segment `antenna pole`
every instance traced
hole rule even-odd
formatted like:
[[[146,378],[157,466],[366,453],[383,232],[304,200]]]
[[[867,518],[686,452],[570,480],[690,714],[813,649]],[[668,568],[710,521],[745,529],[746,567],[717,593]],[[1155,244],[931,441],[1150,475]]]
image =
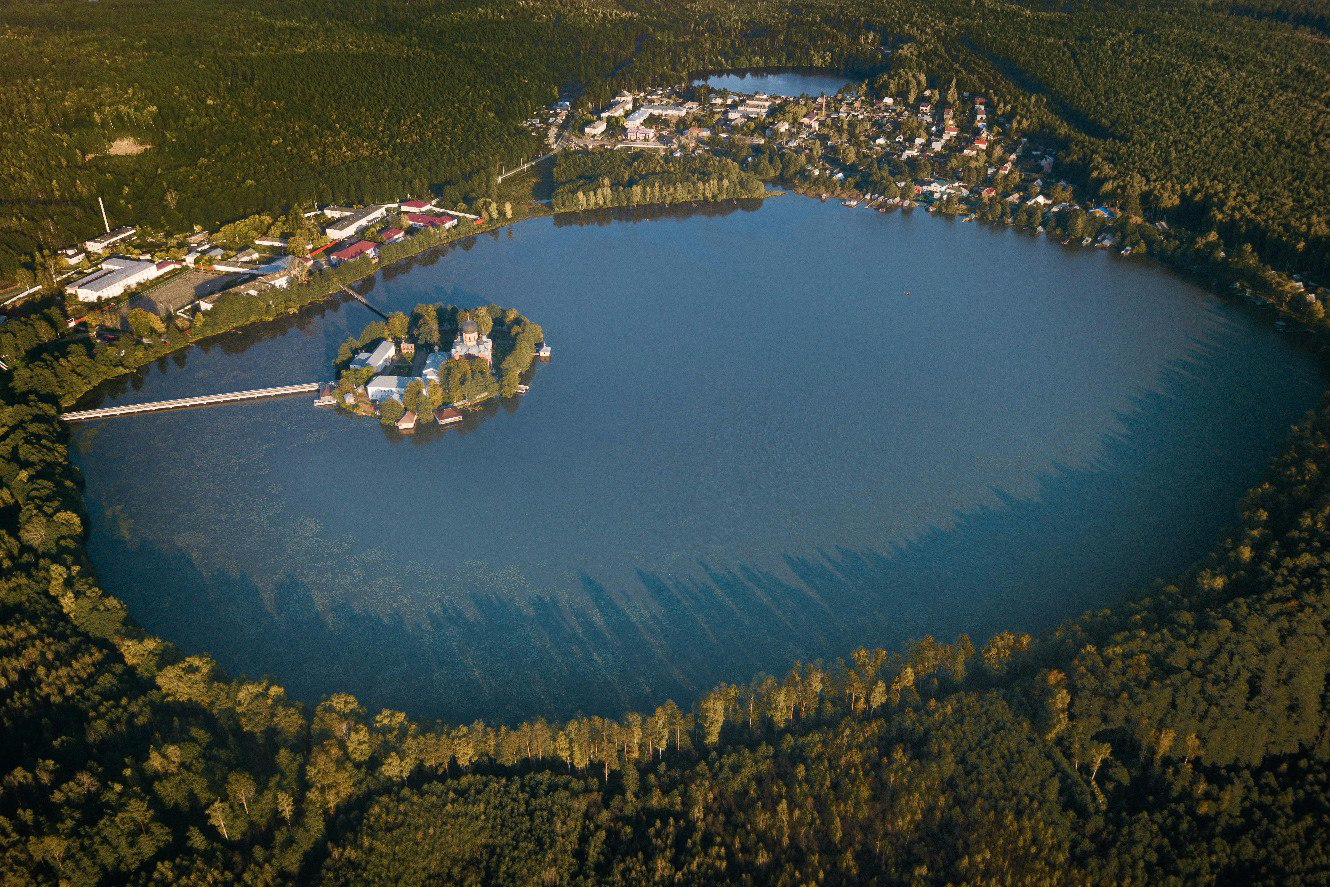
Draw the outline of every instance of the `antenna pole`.
[[[103,201],[99,196],[98,200],[103,220],[106,233],[110,233],[109,221],[108,221]]]

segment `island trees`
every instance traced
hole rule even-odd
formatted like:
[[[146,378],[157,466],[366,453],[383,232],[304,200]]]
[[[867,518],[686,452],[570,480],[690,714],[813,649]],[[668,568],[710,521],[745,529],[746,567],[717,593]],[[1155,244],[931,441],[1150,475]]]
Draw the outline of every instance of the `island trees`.
[[[490,305],[465,310],[449,305],[420,303],[408,314],[395,312],[385,321],[370,322],[359,335],[348,337],[340,347],[334,364],[338,369],[333,402],[345,411],[378,416],[385,425],[393,425],[408,411],[427,417],[443,405],[469,409],[495,397],[512,397],[520,392],[543,340],[543,329],[514,308]]]

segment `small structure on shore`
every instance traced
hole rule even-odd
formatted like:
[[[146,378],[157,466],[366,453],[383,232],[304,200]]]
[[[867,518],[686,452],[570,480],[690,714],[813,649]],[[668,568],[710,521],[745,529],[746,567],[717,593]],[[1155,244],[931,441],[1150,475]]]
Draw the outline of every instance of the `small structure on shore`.
[[[315,401],[315,406],[326,407],[330,407],[335,405],[335,383],[331,382],[325,382],[320,387],[318,396]]]
[[[536,355],[542,359],[548,360],[552,355],[552,350],[550,345],[543,341],[536,351]]]
[[[417,414],[411,410],[407,410],[395,423],[398,431],[409,431],[414,430],[417,422]]]
[[[460,410],[452,407],[440,407],[434,411],[434,416],[437,423],[441,426],[445,426],[462,422],[463,420],[463,415]]]

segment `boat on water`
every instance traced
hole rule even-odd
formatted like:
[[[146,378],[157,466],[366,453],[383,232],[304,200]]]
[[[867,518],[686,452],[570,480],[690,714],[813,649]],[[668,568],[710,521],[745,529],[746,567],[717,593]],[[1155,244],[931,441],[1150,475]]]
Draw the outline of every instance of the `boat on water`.
[[[524,394],[530,391],[530,386],[523,384],[518,384],[515,389],[517,394]]]
[[[842,202],[842,205],[848,207],[854,207],[858,206],[858,200],[854,199],[849,199]]]
[[[1125,256],[1129,256],[1133,251],[1132,247],[1128,246],[1121,250],[1120,255]]]

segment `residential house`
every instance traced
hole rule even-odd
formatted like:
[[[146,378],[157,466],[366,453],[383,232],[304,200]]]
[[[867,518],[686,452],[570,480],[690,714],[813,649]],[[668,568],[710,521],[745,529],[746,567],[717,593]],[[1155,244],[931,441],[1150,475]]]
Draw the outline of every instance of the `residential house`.
[[[438,228],[448,229],[458,225],[458,220],[450,215],[446,214],[407,213],[405,217],[409,227]]]
[[[331,260],[336,264],[368,256],[372,261],[378,261],[378,244],[367,240],[360,240],[353,244],[330,254]]]

